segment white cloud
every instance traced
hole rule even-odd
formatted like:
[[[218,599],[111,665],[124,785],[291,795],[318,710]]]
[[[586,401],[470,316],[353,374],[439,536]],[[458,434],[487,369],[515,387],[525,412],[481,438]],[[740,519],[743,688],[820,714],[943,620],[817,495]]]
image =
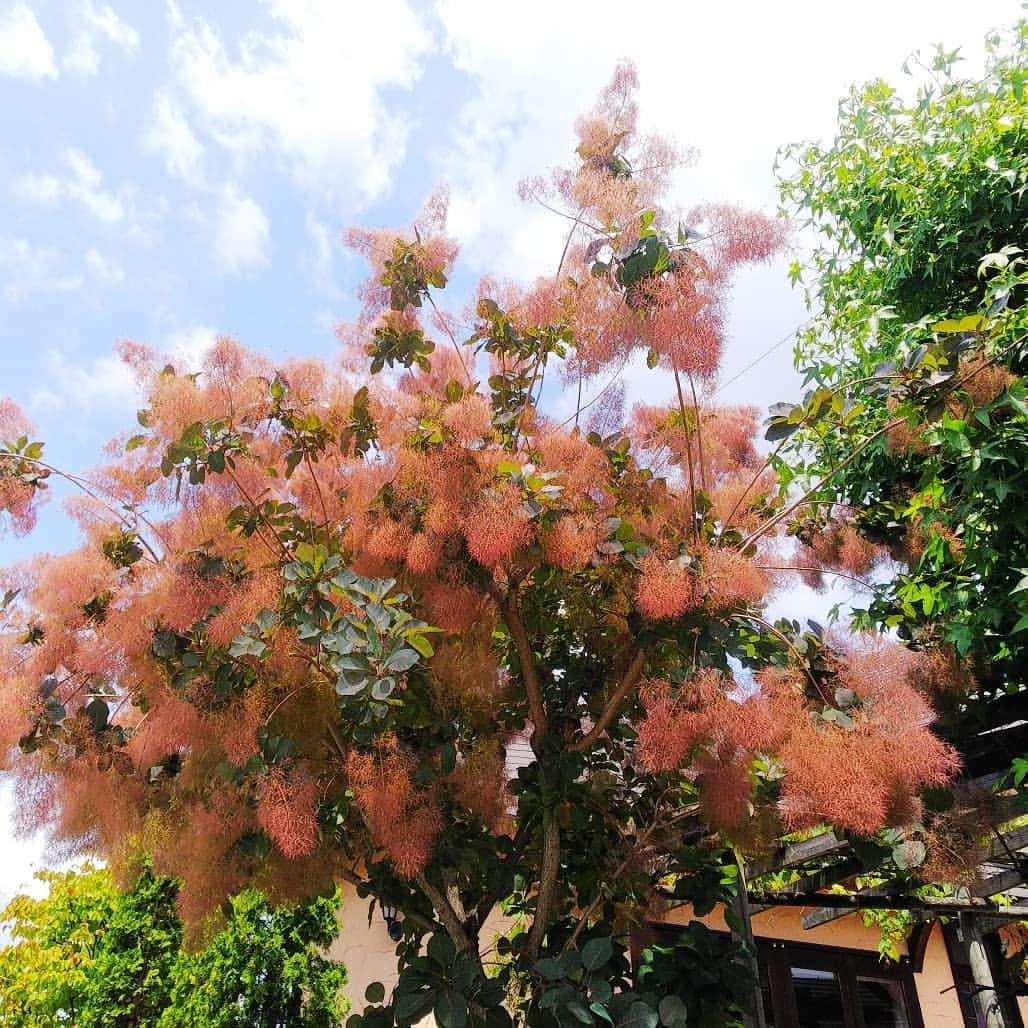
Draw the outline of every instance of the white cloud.
[[[14,782],[4,782],[0,787],[0,824],[13,827],[0,834],[0,861],[4,869],[4,894],[0,896],[0,904],[4,905],[15,893],[31,895],[40,899],[46,892],[46,886],[34,877],[35,872],[47,866],[45,859],[46,841],[41,833],[26,838],[15,833],[13,825],[15,819]],[[0,946],[4,945],[5,939],[0,936]]]
[[[59,294],[78,290],[83,284],[82,275],[67,270],[65,256],[54,247],[18,237],[2,236],[0,243],[0,293],[6,302],[15,305],[34,295]]]
[[[341,294],[333,274],[333,249],[332,234],[328,226],[317,218],[312,212],[308,212],[305,219],[305,225],[311,245],[310,265],[316,285],[324,293],[336,298]]]
[[[120,18],[109,5],[99,6],[91,0],[80,0],[72,19],[77,28],[70,49],[63,61],[65,68],[86,77],[95,75],[99,68],[98,42],[106,42],[129,54],[136,52],[139,46],[139,33]]]
[[[432,43],[427,30],[403,0],[382,0],[369,4],[341,4],[334,0],[263,0],[274,25],[273,31],[247,33],[231,53],[212,24],[200,18],[187,21],[173,5],[169,19],[173,35],[173,61],[180,87],[193,106],[204,130],[240,159],[267,151],[281,159],[289,172],[304,186],[328,193],[352,192],[365,199],[381,194],[390,183],[392,172],[405,151],[407,128],[403,116],[385,105],[381,90],[390,87],[411,88],[420,73],[419,62]]]
[[[89,212],[102,221],[111,222],[121,221],[124,216],[124,207],[121,199],[115,194],[102,187],[102,173],[83,152],[75,149],[69,149],[64,157],[72,172],[72,178],[67,187],[68,195],[83,205]]]
[[[103,184],[103,173],[82,150],[68,148],[62,157],[69,172],[62,177],[51,173],[28,174],[15,181],[14,194],[24,201],[52,205],[64,200],[79,204],[95,218],[110,225],[124,221],[128,202],[125,190],[115,192],[105,188]]]
[[[48,173],[26,174],[14,182],[14,194],[20,199],[29,203],[48,205],[56,204],[61,198],[63,191],[62,181],[55,175]]]
[[[161,93],[156,97],[154,120],[145,138],[145,144],[149,150],[163,157],[168,173],[191,183],[197,181],[204,152],[203,146],[194,134],[179,105],[166,93]]]
[[[982,37],[992,26],[1017,19],[1016,0],[990,5],[945,5],[933,0],[910,0],[903,4],[874,0],[858,6],[798,0],[782,5],[730,0],[718,5],[663,5],[660,12],[660,41],[610,30],[624,18],[624,5],[614,0],[528,0],[502,8],[476,0],[439,0],[437,11],[444,28],[444,43],[454,65],[468,76],[473,94],[452,122],[451,136],[441,147],[438,172],[453,185],[453,225],[473,263],[505,273],[524,278],[548,272],[560,226],[551,216],[532,212],[512,200],[517,179],[569,161],[574,151],[574,118],[589,108],[620,57],[633,58],[639,68],[642,123],[701,149],[701,162],[678,176],[672,194],[688,206],[697,201],[719,199],[773,210],[776,200],[772,166],[777,146],[792,140],[833,134],[837,103],[852,81],[881,76],[896,81],[903,58],[917,45],[927,49],[936,38],[980,54]]]
[[[34,296],[75,293],[89,284],[106,287],[119,285],[125,278],[124,268],[116,259],[103,254],[93,246],[83,252],[76,268],[74,258],[52,246],[14,236],[0,236],[0,295],[9,305],[17,305]]]
[[[128,415],[136,409],[138,398],[138,388],[132,370],[114,354],[107,354],[81,364],[75,362],[59,349],[50,349],[43,354],[42,378],[46,384],[37,389],[30,400],[30,409],[35,413],[72,411],[80,415],[95,410],[103,412],[105,416],[122,413]]]
[[[235,187],[231,187],[224,192],[214,240],[214,255],[220,271],[225,274],[240,275],[255,272],[269,263],[270,228],[268,219],[261,207],[252,197],[241,195]]]
[[[56,78],[58,74],[53,49],[35,15],[25,2],[18,2],[0,14],[0,74],[37,81],[46,78]]]
[[[125,276],[124,268],[116,259],[102,254],[91,246],[84,255],[84,262],[86,267],[99,284],[110,286],[120,285],[124,280]]]
[[[185,328],[168,333],[162,347],[162,352],[182,369],[192,373],[201,370],[204,358],[215,342],[219,333],[211,326],[195,324]]]

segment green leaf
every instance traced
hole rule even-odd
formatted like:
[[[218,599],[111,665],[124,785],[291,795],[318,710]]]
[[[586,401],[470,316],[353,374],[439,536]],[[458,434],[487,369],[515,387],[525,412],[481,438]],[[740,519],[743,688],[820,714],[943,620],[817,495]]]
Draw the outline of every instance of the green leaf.
[[[662,999],[659,1008],[660,1023],[667,1028],[686,1028],[688,1021],[688,1008],[679,995],[668,995]]]
[[[383,702],[391,696],[396,686],[396,679],[390,676],[374,680],[371,691],[372,698],[378,701]]]
[[[784,418],[773,418],[768,420],[764,436],[765,440],[771,442],[775,442],[787,438],[795,433],[798,429],[799,425]]]
[[[465,1028],[468,1020],[468,1011],[466,997],[455,991],[448,988],[439,993],[436,999],[433,1012],[437,1023],[441,1028]]]
[[[365,991],[365,1001],[371,1004],[378,1004],[383,1002],[385,995],[385,988],[382,982],[375,981],[369,984]]]
[[[307,542],[301,542],[296,545],[295,551],[295,555],[298,560],[311,565],[315,564],[316,551],[314,545]]]
[[[657,1028],[659,1021],[658,1013],[645,1003],[637,1000],[631,1004],[627,1011],[617,1022],[617,1028]]]
[[[456,957],[456,947],[449,935],[444,932],[437,932],[430,937],[426,949],[427,956],[442,968],[447,969],[451,967]]]
[[[856,693],[852,689],[840,687],[835,689],[834,698],[837,705],[841,708],[854,706],[857,702],[858,698]]]
[[[385,631],[389,626],[391,620],[390,615],[387,609],[379,603],[369,603],[364,609],[367,616],[378,631]]]
[[[549,957],[544,957],[536,962],[534,970],[543,977],[551,981],[561,978],[563,974],[563,969],[556,959]]]
[[[594,1019],[584,1004],[576,999],[570,1001],[565,1005],[565,1009],[573,1015],[579,1022],[590,1025],[594,1023]]]
[[[356,695],[365,689],[369,680],[367,676],[342,673],[338,677],[335,687],[336,693],[341,696],[347,697]]]
[[[418,652],[414,649],[405,647],[396,651],[389,656],[383,665],[386,670],[394,671],[400,673],[408,670],[416,664],[420,658]]]
[[[434,649],[429,641],[422,635],[416,632],[412,632],[408,634],[405,633],[404,637],[408,645],[418,652],[422,657],[429,658],[434,655]]]
[[[107,703],[98,697],[93,697],[85,707],[85,712],[89,718],[93,731],[97,733],[101,732],[108,724],[109,710]]]
[[[833,722],[848,730],[855,727],[855,722],[852,717],[843,711],[833,708],[826,708],[822,714],[823,720]]]
[[[267,648],[263,640],[247,635],[240,635],[233,640],[229,649],[230,656],[235,657],[252,656],[260,659],[266,654]]]
[[[614,953],[614,947],[611,939],[607,937],[600,937],[589,940],[582,948],[581,955],[582,965],[586,971],[594,971],[606,964],[612,957]]]
[[[892,851],[893,861],[900,870],[909,870],[921,866],[927,858],[927,849],[924,843],[918,840],[909,840],[894,847]]]
[[[433,994],[427,990],[419,990],[411,992],[400,992],[396,997],[393,1009],[396,1020],[401,1023],[411,1023],[419,1020],[431,1011],[433,1006]]]
[[[944,334],[972,332],[982,331],[987,325],[987,319],[980,315],[971,315],[960,319],[948,319],[937,322],[930,326],[933,332]]]
[[[151,645],[151,650],[156,658],[167,659],[174,657],[177,651],[178,640],[176,634],[169,630],[159,630],[154,635]]]

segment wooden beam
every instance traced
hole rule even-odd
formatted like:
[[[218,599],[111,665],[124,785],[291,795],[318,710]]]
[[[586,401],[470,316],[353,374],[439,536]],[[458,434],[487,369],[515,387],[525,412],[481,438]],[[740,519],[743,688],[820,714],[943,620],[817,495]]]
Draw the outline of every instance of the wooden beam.
[[[1020,850],[1028,847],[1028,825],[1004,834],[1002,843],[997,839],[993,839],[984,859],[985,861],[998,859],[1009,858],[1008,850],[1016,853]]]
[[[1016,868],[991,875],[975,883],[970,890],[971,895],[978,897],[986,897],[1006,892],[1023,883],[1024,875],[1020,869]]]
[[[886,885],[875,889],[854,894],[834,893],[821,893],[813,895],[799,895],[751,894],[750,898],[753,903],[765,906],[788,906],[811,907],[816,903],[823,909],[850,911],[865,909],[901,909],[922,911],[928,913],[946,913],[953,914],[966,912],[1010,919],[1028,919],[1028,905],[1001,905],[985,899],[971,897],[966,899],[948,897],[928,899],[886,891]]]
[[[853,856],[824,867],[778,889],[767,890],[766,895],[770,897],[785,895],[811,895],[854,876],[866,871],[864,863]],[[759,889],[750,889],[751,893],[758,893]]]
[[[856,909],[878,909],[870,904],[864,904],[857,906],[847,906],[823,905],[810,913],[801,916],[801,922],[804,929],[809,930],[849,915]],[[852,896],[859,901],[889,895],[891,882],[883,885],[862,890]],[[823,897],[818,896],[810,898],[820,901]]]
[[[836,852],[847,845],[846,840],[839,840],[832,831],[827,831],[802,842],[780,845],[775,852],[757,858],[746,865],[745,872],[748,881],[765,874]]]

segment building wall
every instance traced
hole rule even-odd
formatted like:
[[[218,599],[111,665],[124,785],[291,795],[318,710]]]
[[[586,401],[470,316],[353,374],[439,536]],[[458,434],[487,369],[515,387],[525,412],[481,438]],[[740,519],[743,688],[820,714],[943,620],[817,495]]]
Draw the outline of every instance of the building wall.
[[[351,1013],[360,1013],[365,1007],[364,994],[368,985],[376,981],[384,982],[387,996],[396,982],[396,945],[389,937],[377,903],[369,926],[368,915],[370,900],[358,898],[352,885],[342,885],[343,899],[339,914],[340,932],[327,953],[331,959],[342,961],[347,968],[348,980],[345,990],[351,1001]]]
[[[340,916],[341,931],[329,952],[330,957],[344,962],[348,971],[347,991],[355,1013],[364,1009],[364,991],[371,982],[382,981],[389,993],[396,981],[395,945],[389,938],[377,905],[368,926],[368,900],[358,898],[352,887],[346,886]],[[801,917],[806,908],[778,907],[764,910],[753,916],[754,933],[757,937],[876,952],[879,935],[877,929],[865,927],[857,914],[851,914],[809,930],[802,928]],[[925,1025],[931,1028],[962,1028],[963,1023],[940,925],[936,923],[932,929],[925,952],[923,970],[914,977]],[[493,938],[504,927],[501,918],[495,917],[485,924],[481,938],[484,946],[491,946]],[[700,919],[713,930],[728,931],[721,908]],[[693,918],[689,908],[679,908],[668,913],[664,919],[669,923],[686,923]],[[428,1017],[422,1024],[431,1025],[434,1021]]]
[[[348,982],[344,990],[351,1001],[351,1013],[360,1013],[366,1005],[364,998],[366,987],[374,981],[382,981],[388,996],[397,981],[395,949],[397,945],[390,940],[379,908],[376,903],[369,926],[368,911],[371,900],[359,898],[352,885],[342,885],[343,900],[339,914],[340,932],[327,953],[331,959],[343,962],[347,966]],[[494,939],[509,928],[510,922],[497,911],[487,919],[480,933],[483,955],[492,949]],[[436,1022],[430,1017],[419,1023],[428,1026]]]

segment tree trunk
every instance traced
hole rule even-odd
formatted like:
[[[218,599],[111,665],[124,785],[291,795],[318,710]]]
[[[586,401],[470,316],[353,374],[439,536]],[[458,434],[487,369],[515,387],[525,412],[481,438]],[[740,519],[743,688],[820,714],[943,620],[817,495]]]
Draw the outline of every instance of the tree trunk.
[[[751,914],[748,900],[744,864],[738,852],[732,849],[737,869],[737,887],[733,907],[742,927],[742,933],[732,932],[737,943],[743,943],[749,948],[751,970],[753,982],[749,1004],[750,1010],[744,1017],[745,1028],[766,1028],[759,977],[757,954],[752,928]]]

